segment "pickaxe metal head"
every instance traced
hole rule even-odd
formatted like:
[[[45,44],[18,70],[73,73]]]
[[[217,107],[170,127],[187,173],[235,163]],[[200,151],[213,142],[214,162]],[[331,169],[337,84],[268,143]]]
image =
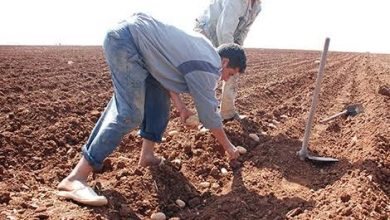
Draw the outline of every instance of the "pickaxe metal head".
[[[348,105],[346,108],[347,112],[346,115],[349,116],[354,116],[360,113],[364,112],[363,106],[360,104],[351,104],[353,105]]]

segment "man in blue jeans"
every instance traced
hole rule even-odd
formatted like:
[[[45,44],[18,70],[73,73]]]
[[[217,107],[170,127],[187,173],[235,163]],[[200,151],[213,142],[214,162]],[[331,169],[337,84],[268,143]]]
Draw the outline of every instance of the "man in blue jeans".
[[[145,14],[137,13],[108,32],[104,42],[104,52],[111,74],[114,87],[114,94],[94,128],[87,142],[82,149],[83,155],[79,162],[69,175],[58,184],[59,196],[71,199],[83,204],[98,206],[107,204],[107,199],[103,196],[98,196],[87,184],[87,179],[93,170],[101,170],[104,159],[115,150],[124,135],[141,124],[140,134],[143,139],[142,149],[139,163],[142,167],[158,165],[164,160],[155,156],[153,151],[155,143],[161,142],[162,136],[166,128],[169,117],[170,100],[172,99],[175,107],[180,113],[180,117],[183,123],[190,116],[194,114],[184,104],[179,95],[181,93],[190,93],[194,101],[200,120],[206,128],[210,130],[227,153],[228,157],[232,160],[236,159],[239,155],[237,148],[229,141],[222,127],[222,120],[217,110],[218,102],[215,96],[215,89],[219,79],[226,80],[235,75],[244,71],[246,67],[246,57],[243,49],[238,44],[228,44],[222,46],[216,51],[209,41],[200,34],[193,32],[187,33],[173,26],[160,22]]]

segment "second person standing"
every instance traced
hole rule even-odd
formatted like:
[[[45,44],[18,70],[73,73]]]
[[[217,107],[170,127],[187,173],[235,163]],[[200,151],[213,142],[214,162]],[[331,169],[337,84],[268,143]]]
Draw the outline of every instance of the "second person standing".
[[[251,26],[260,12],[261,10],[261,0],[212,0],[207,8],[200,17],[196,18],[196,24],[194,30],[201,33],[209,39],[215,47],[219,46],[226,43],[236,43],[242,46]],[[244,118],[245,116],[239,114],[236,109],[235,104],[235,100],[237,93],[238,74],[223,82],[220,111],[222,119],[225,121],[236,119],[237,120]]]

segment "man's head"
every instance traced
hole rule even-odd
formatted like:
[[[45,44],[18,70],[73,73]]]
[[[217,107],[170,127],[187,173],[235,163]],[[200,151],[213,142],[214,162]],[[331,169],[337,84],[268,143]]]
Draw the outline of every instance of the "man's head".
[[[218,47],[217,51],[219,54],[221,58],[222,66],[222,70],[221,79],[225,81],[227,81],[230,77],[231,76],[240,73],[244,73],[246,68],[246,57],[244,49],[239,45],[234,43],[230,43],[228,44],[224,44]]]

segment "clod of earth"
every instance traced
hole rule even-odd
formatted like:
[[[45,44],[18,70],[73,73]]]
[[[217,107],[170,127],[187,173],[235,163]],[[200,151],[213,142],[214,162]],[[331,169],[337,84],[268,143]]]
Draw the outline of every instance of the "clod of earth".
[[[382,95],[389,96],[390,96],[390,86],[386,85],[382,85],[378,90],[378,93]]]

